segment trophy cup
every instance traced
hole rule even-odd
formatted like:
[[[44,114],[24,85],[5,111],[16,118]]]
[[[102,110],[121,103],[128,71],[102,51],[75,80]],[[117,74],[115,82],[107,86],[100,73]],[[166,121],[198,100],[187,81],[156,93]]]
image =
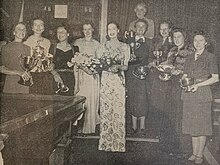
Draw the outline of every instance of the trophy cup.
[[[61,93],[59,92],[65,93],[69,91],[69,87],[63,84],[58,83],[58,87],[57,85],[58,89],[54,92],[57,94]]]
[[[191,92],[191,90],[190,86],[194,84],[195,84],[194,78],[187,77],[185,78],[180,80],[180,87],[184,89],[186,93],[187,92]]]
[[[37,62],[35,58],[31,56],[26,56],[22,58],[23,60],[23,62],[20,61],[21,66],[23,69],[24,70],[27,72],[30,72],[37,64]],[[33,81],[32,77],[27,81],[25,81],[21,76],[20,79],[18,82],[20,84],[26,86],[31,86],[33,85]]]
[[[156,66],[159,66],[161,61],[160,62],[160,58],[162,55],[162,51],[156,50],[154,50],[153,53],[156,58]]]
[[[133,75],[137,78],[141,80],[147,79],[146,78],[147,76],[150,72],[150,68],[148,66],[144,65],[145,66],[137,66],[132,72]]]

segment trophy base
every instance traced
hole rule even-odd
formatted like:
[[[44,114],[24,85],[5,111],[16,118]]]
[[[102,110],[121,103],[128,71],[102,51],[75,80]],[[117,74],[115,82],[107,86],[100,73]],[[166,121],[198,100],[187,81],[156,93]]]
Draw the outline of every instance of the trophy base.
[[[33,84],[32,80],[30,78],[28,81],[24,81],[22,77],[20,77],[20,81],[19,79],[18,84],[26,86],[32,86]]]

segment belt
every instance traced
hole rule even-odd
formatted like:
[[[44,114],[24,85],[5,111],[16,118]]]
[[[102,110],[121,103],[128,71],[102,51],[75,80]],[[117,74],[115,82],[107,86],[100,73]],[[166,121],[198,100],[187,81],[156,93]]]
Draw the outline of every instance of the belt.
[[[54,69],[58,72],[70,72],[74,73],[74,70],[70,69]]]

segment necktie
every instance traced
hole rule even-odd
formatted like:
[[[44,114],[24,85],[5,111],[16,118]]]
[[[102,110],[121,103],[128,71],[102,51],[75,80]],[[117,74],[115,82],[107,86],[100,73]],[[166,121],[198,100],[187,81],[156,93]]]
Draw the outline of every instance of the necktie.
[[[196,53],[195,56],[195,61],[197,61],[197,60],[200,55],[201,54]]]

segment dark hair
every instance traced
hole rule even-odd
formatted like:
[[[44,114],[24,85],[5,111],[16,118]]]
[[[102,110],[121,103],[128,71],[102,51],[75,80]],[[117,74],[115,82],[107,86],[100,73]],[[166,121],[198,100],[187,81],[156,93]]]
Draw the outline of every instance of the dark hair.
[[[187,33],[184,29],[180,28],[174,28],[172,31],[172,37],[174,33],[179,32],[182,34],[185,40],[185,42],[188,38]]]
[[[59,27],[63,27],[67,32],[68,33],[72,32],[71,31],[70,25],[67,23],[63,23],[59,25],[59,26],[58,25],[56,29],[60,28]]]
[[[120,28],[120,27],[118,23],[113,21],[111,23],[110,21],[107,25],[107,27],[111,24],[117,25],[116,26],[119,30]]]
[[[141,22],[145,24],[146,26],[146,31],[147,31],[149,26],[148,22],[144,19],[138,19],[135,23],[134,27],[136,28],[137,23]]]
[[[206,42],[207,42],[206,46],[205,46],[207,51],[213,53],[214,51],[214,46],[212,42],[211,43],[211,39],[209,35],[209,34],[202,30],[197,30],[199,31],[195,31],[193,35],[193,39],[194,41],[194,37],[198,35],[200,35],[204,37]]]
[[[183,35],[184,39],[184,47],[189,47],[190,42],[189,44],[189,38],[187,32],[182,28],[177,27],[173,29],[171,33],[172,33],[172,37],[173,39],[173,34],[179,32]]]
[[[108,26],[111,24],[113,24],[118,28],[116,29],[120,29],[120,27],[118,23],[113,21],[111,23],[110,21],[107,25],[107,32],[108,30]],[[123,37],[123,34],[122,36],[121,31],[119,31],[118,36],[118,40],[120,40],[121,41]],[[107,40],[110,40],[109,35],[108,37],[108,33],[106,36]]]

